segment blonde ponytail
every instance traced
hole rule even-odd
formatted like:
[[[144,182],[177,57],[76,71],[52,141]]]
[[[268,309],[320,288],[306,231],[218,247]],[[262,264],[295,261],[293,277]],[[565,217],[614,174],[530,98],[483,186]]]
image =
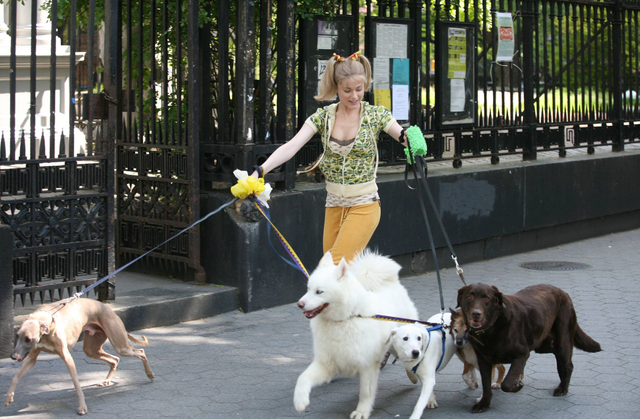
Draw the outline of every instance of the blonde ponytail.
[[[326,101],[334,99],[337,93],[338,84],[343,80],[352,77],[361,79],[364,85],[365,92],[369,90],[371,86],[371,76],[372,72],[370,63],[368,59],[358,51],[350,56],[345,58],[335,54],[329,59],[325,70],[319,84],[319,94],[314,97],[317,101]]]

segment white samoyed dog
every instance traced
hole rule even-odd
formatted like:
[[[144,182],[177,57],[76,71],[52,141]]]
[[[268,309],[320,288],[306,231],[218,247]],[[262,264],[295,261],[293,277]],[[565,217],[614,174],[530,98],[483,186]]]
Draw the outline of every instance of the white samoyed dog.
[[[350,415],[350,419],[368,419],[372,411],[377,389],[379,371],[386,352],[386,343],[391,332],[400,323],[364,318],[359,316],[381,315],[417,319],[418,313],[405,288],[401,285],[398,275],[401,267],[394,260],[366,250],[348,265],[344,259],[336,266],[330,253],[326,253],[309,279],[307,293],[299,300],[298,305],[309,319],[314,343],[314,360],[298,378],[294,395],[294,407],[300,413],[309,407],[311,388],[327,383],[337,376],[360,377],[360,393],[357,408]]]

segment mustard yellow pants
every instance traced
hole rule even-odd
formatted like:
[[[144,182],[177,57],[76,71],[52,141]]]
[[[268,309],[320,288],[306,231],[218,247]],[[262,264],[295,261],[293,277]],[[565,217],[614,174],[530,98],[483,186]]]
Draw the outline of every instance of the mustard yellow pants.
[[[323,254],[330,250],[333,258],[334,264],[338,264],[343,257],[348,263],[366,247],[377,227],[379,223],[381,215],[381,209],[380,202],[377,201],[370,204],[360,205],[353,207],[329,207],[325,208],[325,219],[323,237]]]

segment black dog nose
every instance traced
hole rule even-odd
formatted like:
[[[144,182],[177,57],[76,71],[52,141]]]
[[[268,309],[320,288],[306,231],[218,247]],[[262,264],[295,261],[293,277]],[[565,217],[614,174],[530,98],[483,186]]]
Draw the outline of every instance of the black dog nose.
[[[413,350],[412,353],[413,358],[417,358],[419,356],[420,352],[417,350]]]
[[[472,317],[475,318],[479,318],[481,315],[481,311],[479,310],[474,310],[472,313]]]

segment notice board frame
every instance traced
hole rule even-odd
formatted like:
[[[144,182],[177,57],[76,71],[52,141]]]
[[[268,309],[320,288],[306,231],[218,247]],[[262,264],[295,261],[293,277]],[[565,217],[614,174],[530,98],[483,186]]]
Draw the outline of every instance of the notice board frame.
[[[397,120],[401,125],[408,126],[410,122],[416,125],[419,121],[421,107],[418,102],[419,98],[419,82],[420,78],[414,39],[414,20],[407,18],[391,18],[368,16],[365,20],[365,54],[370,61],[374,73],[376,72],[375,65],[375,59],[380,58],[377,53],[377,25],[382,24],[403,25],[407,26],[407,37],[406,41],[407,47],[406,56],[409,60],[409,120]],[[375,82],[371,91],[367,94],[366,99],[372,104],[374,104],[374,94],[373,89],[376,89]]]
[[[299,98],[299,108],[298,119],[300,127],[307,118],[319,108],[332,104],[335,100],[319,102],[314,99],[318,92],[319,79],[318,74],[320,61],[328,61],[334,53],[343,56],[347,56],[355,52],[356,48],[353,35],[354,31],[354,20],[353,16],[342,15],[331,17],[316,14],[312,19],[301,19],[300,31],[301,35],[300,46],[301,68],[302,72],[299,76],[298,90]],[[320,22],[332,23],[335,29],[332,33],[320,34]],[[325,38],[335,36],[335,41],[329,45],[329,39]],[[322,36],[326,39],[318,40]]]
[[[435,123],[437,131],[454,128],[472,128],[477,126],[477,49],[476,38],[477,28],[475,23],[436,21],[435,46],[436,67],[435,72],[435,94],[436,98],[435,111]],[[462,59],[454,51],[461,46],[462,42],[453,40],[449,35],[451,29],[455,33],[457,29],[464,32],[464,43],[465,61],[464,76],[460,77]],[[453,92],[460,93],[460,87],[464,93],[463,98],[458,95],[452,95]],[[465,86],[460,86],[463,82]]]

